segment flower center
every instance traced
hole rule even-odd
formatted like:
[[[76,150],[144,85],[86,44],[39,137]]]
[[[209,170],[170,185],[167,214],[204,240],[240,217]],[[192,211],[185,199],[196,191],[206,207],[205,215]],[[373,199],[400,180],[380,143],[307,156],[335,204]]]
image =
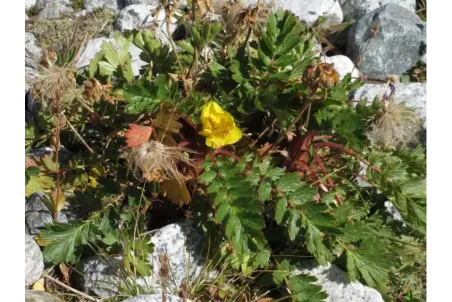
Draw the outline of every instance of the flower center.
[[[212,131],[214,135],[221,138],[225,138],[229,132],[230,128],[229,130],[228,124],[225,119],[222,118],[220,121],[215,121],[214,119],[210,119],[210,123],[212,128]]]

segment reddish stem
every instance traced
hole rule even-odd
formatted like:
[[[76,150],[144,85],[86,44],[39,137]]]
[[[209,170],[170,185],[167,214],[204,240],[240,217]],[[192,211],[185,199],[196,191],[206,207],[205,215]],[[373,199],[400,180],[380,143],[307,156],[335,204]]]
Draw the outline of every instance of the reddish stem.
[[[330,176],[329,176],[325,166],[323,162],[319,157],[320,156],[314,155],[313,160],[318,163],[319,166],[327,179],[329,185],[332,189],[334,186],[334,184]]]
[[[317,149],[329,147],[330,148],[334,148],[340,150],[345,153],[358,159],[362,162],[368,166],[373,170],[381,174],[381,172],[379,168],[375,166],[374,166],[366,160],[361,156],[360,156],[355,152],[354,151],[339,144],[334,143],[330,142],[320,142],[322,143],[315,144],[313,147]]]

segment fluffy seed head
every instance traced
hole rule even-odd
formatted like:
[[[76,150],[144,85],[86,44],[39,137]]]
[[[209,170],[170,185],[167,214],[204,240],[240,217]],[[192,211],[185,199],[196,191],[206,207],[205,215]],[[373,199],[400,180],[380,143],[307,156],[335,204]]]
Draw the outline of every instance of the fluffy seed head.
[[[184,182],[184,176],[179,171],[177,165],[180,162],[192,166],[194,166],[186,153],[192,153],[192,151],[188,149],[179,147],[172,147],[164,145],[162,143],[155,141],[151,141],[146,143],[145,143],[140,146],[133,149],[133,160],[136,168],[140,170],[144,179],[153,182],[160,182],[166,179],[172,179],[182,183]]]
[[[408,107],[403,103],[396,103],[391,97],[385,104],[385,106],[376,117],[372,125],[372,129],[368,134],[369,139],[371,140],[372,144],[379,145],[385,148],[392,148],[412,142],[416,140],[416,136],[420,128],[420,121],[419,117],[413,109]]]

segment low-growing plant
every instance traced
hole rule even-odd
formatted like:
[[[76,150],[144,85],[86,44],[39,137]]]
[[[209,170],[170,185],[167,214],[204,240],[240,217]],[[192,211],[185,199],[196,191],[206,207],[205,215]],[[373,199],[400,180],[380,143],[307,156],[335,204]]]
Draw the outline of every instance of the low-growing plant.
[[[199,280],[192,286],[203,293],[183,289],[190,297],[202,299],[209,293],[224,300],[256,298],[268,287],[275,289],[267,297],[297,301],[324,301],[327,295],[311,276],[292,273],[306,261],[315,259],[321,265],[334,263],[346,271],[351,281],[358,280],[389,296],[398,291],[393,280],[407,269],[422,266],[425,261],[416,256],[425,251],[426,215],[425,170],[425,151],[420,147],[410,150],[404,146],[373,145],[367,136],[387,109],[381,99],[356,103],[348,99],[349,93],[361,85],[361,80],[352,80],[350,73],[341,79],[333,65],[324,63],[313,52],[313,35],[291,12],[279,10],[268,15],[268,22],[255,28],[258,9],[249,8],[247,22],[242,22],[244,39],[231,40],[224,23],[206,18],[200,10],[181,21],[188,29],[188,38],[164,45],[148,30],[135,30],[115,37],[116,45],[105,42],[86,72],[73,74],[81,93],[75,94],[66,89],[58,89],[49,98],[50,104],[59,104],[58,112],[43,105],[33,123],[28,124],[27,146],[50,145],[55,152],[43,158],[28,158],[26,192],[43,191],[50,194],[56,212],[62,209],[62,199],[89,204],[90,216],[85,220],[48,224],[38,237],[46,262],[74,264],[92,252],[122,256],[123,267],[133,276],[146,276],[151,270],[145,256],[152,250],[146,230],[156,201],[161,200],[178,205],[210,239],[209,256],[219,254],[218,267],[224,262],[244,291],[223,290],[235,282],[217,278],[212,283],[225,285],[220,291]],[[133,71],[129,48],[132,44],[141,49],[140,57],[145,63],[137,76]],[[393,220],[385,210],[384,201],[391,201],[404,221]],[[64,162],[60,144],[73,154]],[[395,143],[401,141],[398,131],[393,138],[383,137]]]
[[[87,40],[100,37],[108,36],[111,31],[113,31],[113,26],[115,15],[109,9],[99,9],[78,18],[67,18],[52,20],[36,20],[26,25],[26,31],[32,33],[40,42],[42,47],[49,51],[54,51],[58,53],[67,53],[73,48],[77,48],[84,44]]]

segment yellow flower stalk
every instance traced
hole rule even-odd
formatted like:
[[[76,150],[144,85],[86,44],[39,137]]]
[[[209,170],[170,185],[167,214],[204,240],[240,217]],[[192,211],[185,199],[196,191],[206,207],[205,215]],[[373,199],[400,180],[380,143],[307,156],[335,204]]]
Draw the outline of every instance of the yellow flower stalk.
[[[242,136],[242,132],[236,125],[234,119],[231,114],[225,111],[215,102],[211,101],[204,106],[201,115],[201,121],[204,129],[198,133],[206,138],[206,145],[214,149],[216,149],[225,145],[233,144],[240,140]]]

